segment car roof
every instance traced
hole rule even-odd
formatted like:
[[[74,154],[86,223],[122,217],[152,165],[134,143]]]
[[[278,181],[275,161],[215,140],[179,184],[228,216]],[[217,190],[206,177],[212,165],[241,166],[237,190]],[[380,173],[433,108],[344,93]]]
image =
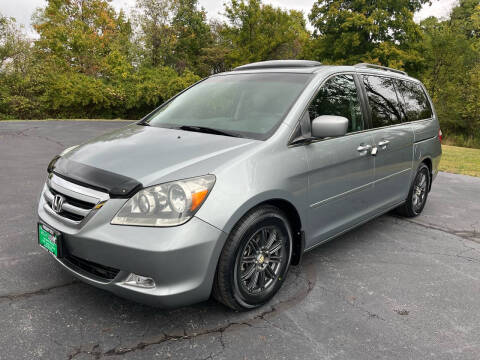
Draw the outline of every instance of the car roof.
[[[384,76],[400,78],[418,81],[417,79],[411,77],[405,72],[398,70],[373,64],[362,63],[350,66],[338,65],[324,65],[316,61],[302,60],[274,60],[270,61],[266,61],[248,64],[237,67],[231,71],[217,74],[215,75],[221,75],[245,73],[300,73],[313,74],[315,73],[327,75],[339,72],[348,72],[367,73]]]

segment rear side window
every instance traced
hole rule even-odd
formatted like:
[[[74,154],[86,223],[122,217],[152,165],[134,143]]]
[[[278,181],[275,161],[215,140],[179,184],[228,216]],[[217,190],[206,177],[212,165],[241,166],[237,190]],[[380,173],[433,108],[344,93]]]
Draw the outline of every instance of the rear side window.
[[[364,76],[364,83],[372,115],[372,126],[375,128],[399,124],[402,122],[401,109],[396,92],[394,84],[392,79],[386,77],[372,76]]]
[[[360,103],[356,86],[352,75],[345,74],[332,77],[323,85],[310,105],[308,109],[310,121],[322,115],[333,115],[346,117],[349,121],[348,132],[353,132],[363,130],[364,126]]]
[[[432,111],[429,102],[423,89],[421,85],[412,81],[396,80],[396,84],[399,94],[403,101],[406,115],[408,121],[413,121],[431,118],[432,116]]]

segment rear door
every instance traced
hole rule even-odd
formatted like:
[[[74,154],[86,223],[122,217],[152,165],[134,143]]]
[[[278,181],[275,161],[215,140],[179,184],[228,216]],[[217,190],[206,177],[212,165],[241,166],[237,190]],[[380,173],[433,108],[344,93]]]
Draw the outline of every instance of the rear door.
[[[369,154],[373,143],[373,138],[370,132],[364,131],[366,122],[359,98],[356,83],[352,74],[339,74],[331,77],[325,81],[309,106],[307,115],[310,121],[321,115],[332,115],[343,116],[349,119],[348,135],[342,137],[322,139],[305,146],[309,166],[308,187],[309,209],[308,232],[312,236],[307,239],[306,248],[311,247],[350,227],[372,210],[371,202],[374,172],[374,157]]]
[[[397,204],[405,200],[408,194],[412,172],[414,134],[411,125],[406,122],[407,118],[397,93],[394,79],[382,76],[363,74],[363,84],[366,92],[371,118],[372,134],[376,151],[375,160],[375,182],[374,199],[378,209],[383,209]]]

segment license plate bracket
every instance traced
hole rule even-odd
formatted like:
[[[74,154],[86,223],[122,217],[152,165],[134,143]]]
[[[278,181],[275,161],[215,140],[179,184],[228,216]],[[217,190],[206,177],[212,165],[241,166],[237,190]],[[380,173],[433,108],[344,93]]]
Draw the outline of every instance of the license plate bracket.
[[[39,245],[58,258],[63,257],[63,248],[62,244],[63,244],[62,234],[58,231],[57,231],[42,223],[38,223],[37,229],[38,231],[38,241]]]

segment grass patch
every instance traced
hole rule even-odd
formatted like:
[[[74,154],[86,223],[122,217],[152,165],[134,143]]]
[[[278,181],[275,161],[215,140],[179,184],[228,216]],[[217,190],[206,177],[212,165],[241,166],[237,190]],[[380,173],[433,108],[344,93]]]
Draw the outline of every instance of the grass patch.
[[[442,158],[440,162],[439,169],[441,171],[452,173],[461,174],[480,177],[480,149],[474,149],[454,146],[442,145],[442,152],[443,150]]]

